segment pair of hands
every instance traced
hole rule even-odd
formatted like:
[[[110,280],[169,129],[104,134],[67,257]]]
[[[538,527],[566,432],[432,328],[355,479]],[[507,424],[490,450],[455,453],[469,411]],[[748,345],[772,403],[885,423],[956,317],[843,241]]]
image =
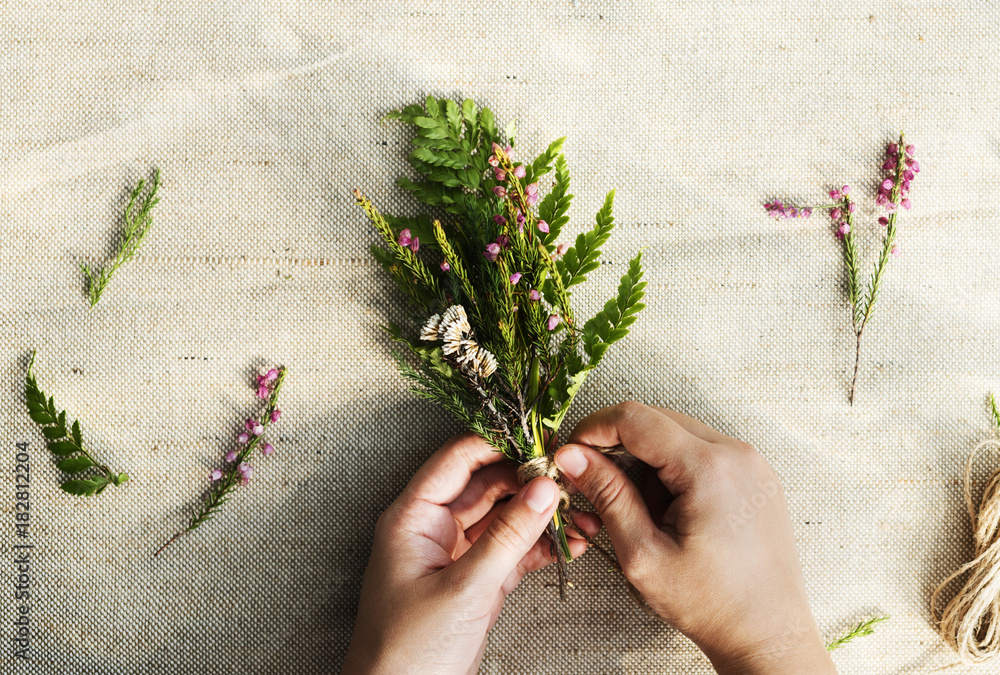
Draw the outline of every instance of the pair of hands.
[[[680,413],[629,402],[600,411],[582,420],[554,459],[565,476],[595,507],[599,515],[575,513],[574,526],[591,537],[605,525],[626,576],[659,615],[699,645],[720,673],[835,673],[808,604],[791,522],[779,478],[755,449]],[[377,523],[371,559],[365,573],[355,630],[342,673],[475,673],[490,631],[507,597],[525,574],[553,562],[548,538],[540,539],[558,504],[558,487],[550,478],[537,478],[521,488],[513,467],[483,441],[469,434],[449,441],[421,469]],[[590,447],[620,445],[650,468],[639,487],[611,461]],[[575,532],[569,546],[575,558],[586,550],[586,541]]]

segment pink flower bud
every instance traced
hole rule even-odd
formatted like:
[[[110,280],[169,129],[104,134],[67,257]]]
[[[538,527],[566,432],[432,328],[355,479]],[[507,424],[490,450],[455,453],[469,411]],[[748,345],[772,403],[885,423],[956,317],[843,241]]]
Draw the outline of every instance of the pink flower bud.
[[[500,156],[504,154],[503,149],[495,141],[491,145],[491,149],[494,156]]]
[[[850,213],[854,213],[856,209],[856,205],[854,202],[850,202],[847,207],[848,212]]]
[[[911,208],[911,202],[909,198],[904,198],[903,200],[902,198],[900,205],[904,208],[908,210],[912,209]]]
[[[238,443],[244,444],[248,442],[250,438],[249,433],[243,432],[238,435],[237,440]]]
[[[269,399],[270,391],[267,385],[260,385],[257,390],[256,396],[261,399]]]
[[[514,167],[513,172],[514,176],[518,178],[525,178],[526,172],[524,166],[520,165]]]
[[[886,178],[882,183],[882,188],[886,190],[890,190],[892,189],[894,185],[894,181],[892,179]]]
[[[236,460],[238,455],[235,450],[232,450],[227,453],[225,457],[225,461],[230,462],[232,462]]]
[[[494,168],[495,179],[499,181],[504,181],[506,177],[506,172],[502,169],[498,167]]]
[[[274,451],[274,446],[269,443],[265,443],[262,448],[262,453],[266,456],[271,455]]]
[[[547,330],[552,331],[559,325],[560,321],[560,317],[554,314],[548,317],[547,322]]]
[[[495,186],[492,190],[495,195],[500,198],[504,198],[507,196],[507,192],[505,188],[501,186]]]
[[[896,155],[898,152],[898,145],[894,142],[889,144],[887,150],[887,154],[892,155]]]
[[[519,271],[510,275],[509,280],[512,285],[516,285],[519,282],[523,275]]]
[[[571,245],[567,242],[559,243],[556,249],[556,255],[563,255],[567,252]]]
[[[214,482],[221,479],[223,475],[221,471],[217,469],[210,472],[210,481]]]
[[[506,249],[510,247],[511,243],[511,240],[509,236],[504,234],[502,234],[497,237],[496,242],[502,249]]]
[[[896,162],[895,158],[891,157],[886,159],[882,166],[882,170],[894,170],[896,167]]]
[[[512,146],[510,145],[509,145],[505,147],[504,152],[505,154],[509,156],[512,154],[513,150]]]
[[[410,247],[413,252],[416,253],[419,249],[420,244],[419,239],[418,237],[413,237]]]
[[[544,233],[549,233],[549,227],[548,223],[544,220],[539,220],[537,223],[538,230]]]
[[[440,264],[440,268],[442,272],[447,272],[451,270],[450,264],[446,261],[442,261]]]
[[[840,199],[841,197],[840,191],[836,189],[830,189],[829,194],[830,198],[836,201]]]
[[[849,185],[843,185],[840,191],[842,195],[847,195],[850,193],[851,189]]]
[[[915,160],[913,160],[909,165],[913,172],[915,173],[919,173],[920,169],[919,163]]]
[[[812,214],[813,210],[811,207],[807,207],[801,210],[801,216],[805,218],[809,218]]]
[[[903,172],[903,176],[907,181],[911,181],[915,176],[914,172],[912,170],[908,169]]]
[[[830,212],[830,216],[834,221],[840,220],[841,216],[843,215],[841,210],[839,208],[835,208]]]
[[[265,376],[265,381],[269,383],[277,380],[279,375],[278,369],[269,369]]]
[[[501,215],[497,215],[493,218],[496,224],[501,226],[507,223],[507,218]]]
[[[889,222],[887,217],[881,216],[878,220],[879,224],[883,227],[887,227],[888,223]]]
[[[538,192],[539,186],[537,182],[529,184],[525,187],[525,192],[529,195],[534,194]]]
[[[263,434],[264,429],[263,425],[258,421],[251,418],[247,418],[245,425],[248,430],[256,436]]]
[[[900,254],[899,244],[894,244],[890,250],[891,255],[898,258]]]
[[[912,156],[915,152],[915,148],[913,144],[910,144],[906,145],[905,150],[906,155]]]
[[[493,167],[498,167],[499,163],[498,159],[494,156],[490,156],[487,161],[489,165]]]
[[[534,206],[538,202],[540,198],[539,194],[536,192],[534,193],[530,193],[526,195],[525,199],[528,206]]]
[[[896,204],[892,202],[887,202],[889,203],[885,204],[885,208],[889,213],[893,213],[897,210],[897,206]]]
[[[252,466],[242,461],[237,468],[241,474],[243,478],[249,480],[253,476],[254,470]]]
[[[282,415],[282,410],[276,409],[271,412],[270,419],[271,423],[274,423],[278,422]]]
[[[540,292],[535,289],[531,289],[528,294],[530,301],[536,301],[540,300],[541,296]]]
[[[398,242],[399,246],[404,247],[409,246],[412,240],[412,233],[408,228],[401,231],[398,238]]]
[[[498,243],[490,243],[486,248],[483,254],[490,262],[495,262],[499,254],[501,249]]]

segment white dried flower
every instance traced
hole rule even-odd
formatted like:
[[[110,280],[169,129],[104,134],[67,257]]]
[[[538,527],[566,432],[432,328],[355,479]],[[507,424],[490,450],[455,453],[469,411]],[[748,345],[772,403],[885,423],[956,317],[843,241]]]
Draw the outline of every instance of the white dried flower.
[[[477,354],[481,348],[479,346],[474,340],[466,339],[461,342],[459,353],[457,359],[460,364],[474,364],[477,357]]]
[[[420,340],[431,341],[436,341],[438,337],[439,326],[441,321],[441,314],[435,314],[430,317],[421,330],[420,335]]]
[[[477,369],[482,378],[487,378],[497,370],[498,365],[495,356],[486,350],[481,348],[480,353],[480,363]]]
[[[463,305],[452,305],[444,313],[439,324],[439,335],[444,338],[444,332],[454,327],[461,333],[467,334],[471,333],[471,328],[465,311]]]

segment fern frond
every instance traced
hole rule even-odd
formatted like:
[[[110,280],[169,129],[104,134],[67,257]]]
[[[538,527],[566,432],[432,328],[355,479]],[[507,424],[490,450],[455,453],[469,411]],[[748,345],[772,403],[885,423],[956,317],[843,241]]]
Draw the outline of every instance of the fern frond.
[[[642,251],[630,262],[628,272],[621,278],[616,298],[609,300],[601,311],[586,323],[583,330],[585,351],[590,360],[590,366],[595,367],[603,358],[610,345],[624,338],[628,333],[638,314],[645,306],[641,301],[644,297],[646,284],[642,279],[644,273],[641,265]]]
[[[586,280],[586,275],[599,267],[598,259],[601,254],[600,248],[608,239],[614,226],[613,207],[615,191],[611,190],[607,195],[604,204],[597,214],[595,227],[591,231],[580,234],[577,238],[574,246],[569,248],[565,254],[557,263],[564,286],[568,289]]]
[[[560,154],[556,160],[555,169],[555,183],[552,189],[539,204],[539,218],[546,221],[549,226],[549,233],[543,236],[543,240],[547,247],[552,248],[553,243],[557,240],[562,229],[569,221],[567,213],[573,198],[573,194],[568,194],[570,183],[570,176],[564,154]]]
[[[66,412],[57,410],[53,397],[47,397],[38,385],[33,369],[36,353],[32,353],[25,380],[25,397],[29,415],[40,428],[47,441],[48,448],[55,456],[63,458],[56,463],[59,469],[68,474],[78,474],[97,467],[99,474],[65,481],[59,486],[67,493],[82,496],[89,496],[101,492],[109,485],[119,486],[129,479],[126,473],[114,473],[105,465],[99,463],[83,446],[82,432],[78,421],[74,420],[72,425],[68,425]]]

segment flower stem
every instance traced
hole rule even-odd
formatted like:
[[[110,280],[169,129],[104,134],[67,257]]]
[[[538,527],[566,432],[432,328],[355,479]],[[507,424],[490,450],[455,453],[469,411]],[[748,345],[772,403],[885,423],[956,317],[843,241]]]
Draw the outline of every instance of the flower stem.
[[[850,394],[850,404],[853,405],[855,398],[860,364],[861,340],[863,329],[863,325],[862,328],[857,334],[856,347],[856,359]]]

